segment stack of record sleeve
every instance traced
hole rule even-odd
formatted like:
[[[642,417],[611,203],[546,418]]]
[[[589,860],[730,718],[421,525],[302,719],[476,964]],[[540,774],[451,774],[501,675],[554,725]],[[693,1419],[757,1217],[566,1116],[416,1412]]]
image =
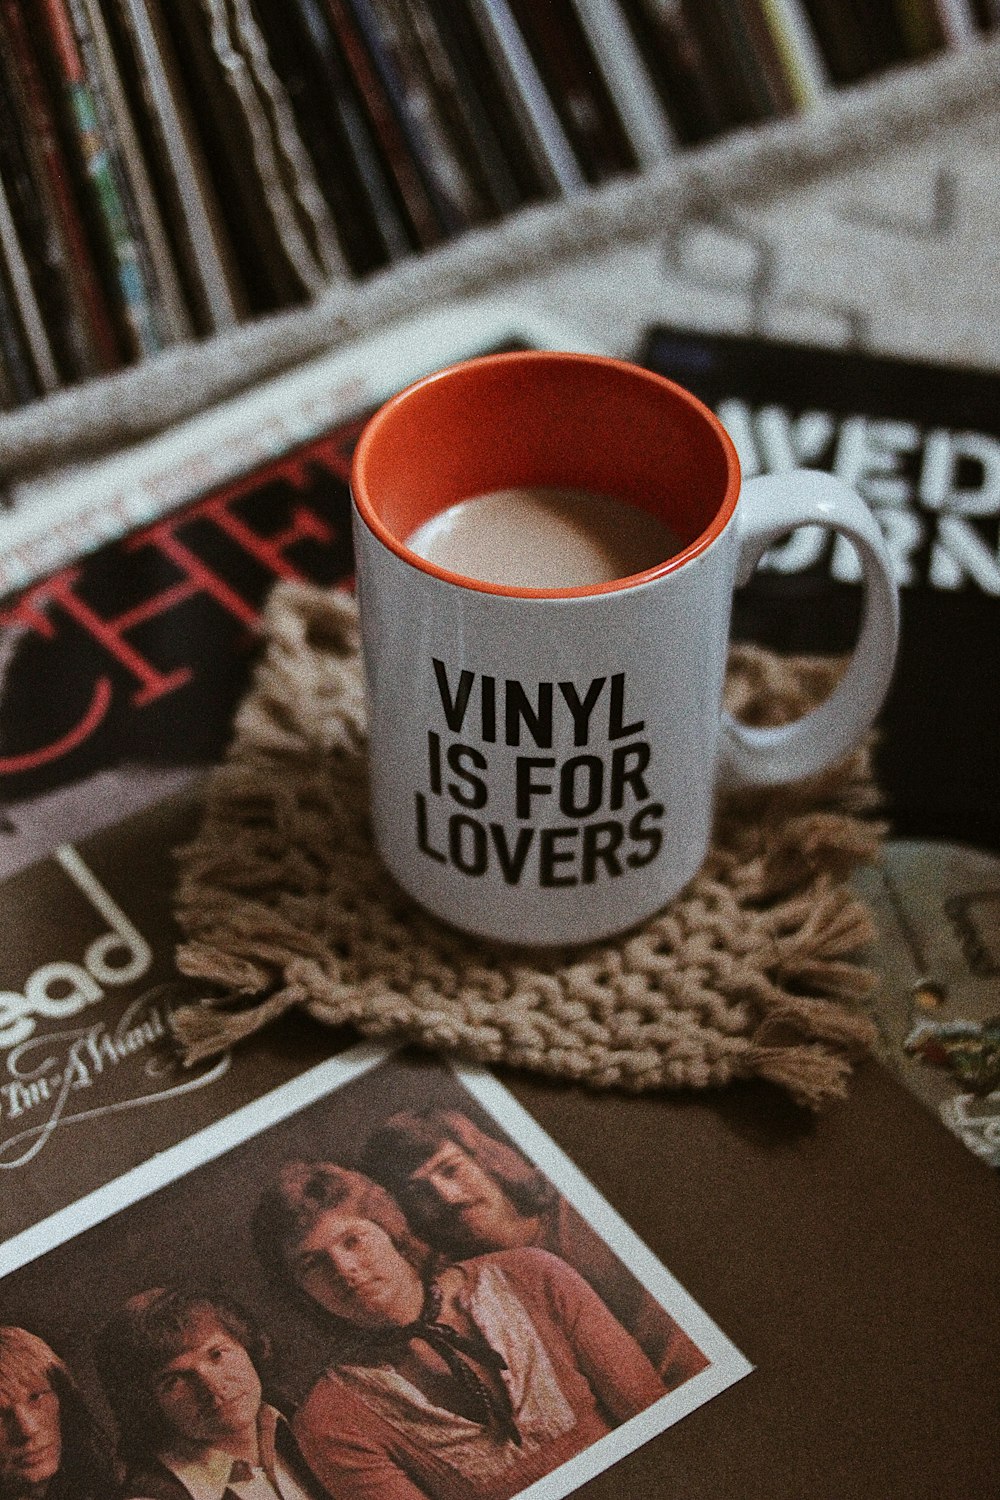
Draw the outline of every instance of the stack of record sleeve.
[[[337,279],[359,278],[537,201],[583,193],[617,176],[649,170],[675,151],[742,126],[811,107],[828,90],[945,48],[971,49],[1000,21],[1000,0],[0,0],[0,409],[24,405],[52,391],[151,357],[165,348],[313,298]]]

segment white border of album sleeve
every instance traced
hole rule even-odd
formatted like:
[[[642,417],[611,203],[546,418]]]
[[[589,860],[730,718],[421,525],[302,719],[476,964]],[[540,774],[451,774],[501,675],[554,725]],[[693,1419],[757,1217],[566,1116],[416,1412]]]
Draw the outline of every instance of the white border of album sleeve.
[[[754,1367],[507,1089],[485,1070],[450,1064],[457,1079],[594,1228],[711,1361],[707,1368],[520,1493],[520,1500],[559,1500],[748,1374]],[[0,1278],[6,1277],[63,1244],[321,1100],[391,1058],[395,1050],[364,1043],[321,1064],[200,1131],[19,1234],[0,1246]]]

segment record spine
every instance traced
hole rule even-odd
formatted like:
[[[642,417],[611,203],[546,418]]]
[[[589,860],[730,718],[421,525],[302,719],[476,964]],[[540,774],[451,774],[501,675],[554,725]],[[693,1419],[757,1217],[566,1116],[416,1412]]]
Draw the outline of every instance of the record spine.
[[[296,129],[311,162],[319,188],[335,228],[338,243],[352,275],[362,275],[385,264],[388,257],[375,212],[356,161],[336,88],[328,85],[323,47],[330,46],[329,30],[322,9],[299,0],[254,0],[254,13],[266,42],[269,62],[289,102]]]
[[[623,172],[634,170],[638,162],[570,0],[551,0],[544,8],[529,0],[510,0],[512,10],[588,180],[596,183]]]
[[[446,206],[441,211],[453,232],[490,217],[492,206],[489,191],[474,160],[461,123],[445,98],[433,59],[428,54],[427,40],[405,0],[379,0],[377,16],[367,0],[356,0],[356,9],[363,25],[368,12],[373,26],[380,28],[383,46],[394,63],[409,116],[421,138],[426,168]]]
[[[860,21],[850,0],[801,0],[812,24],[833,82],[840,85],[855,83],[874,69]]]
[[[905,53],[911,58],[921,58],[945,46],[945,33],[942,25],[940,9],[935,0],[895,0],[894,13]]]
[[[266,144],[266,151],[274,160],[274,168],[287,182],[286,194],[292,200],[287,214],[282,215],[283,241],[308,291],[315,294],[322,286],[309,262],[309,246],[322,283],[347,277],[349,272],[329,209],[317,183],[313,166],[298,130],[286,91],[272,66],[266,41],[248,0],[231,0],[233,38],[266,108],[271,122],[271,138]],[[301,245],[292,228],[300,217],[304,224],[306,244]]]
[[[715,61],[723,84],[731,126],[756,123],[772,116],[773,104],[738,11],[739,0],[683,0],[683,6],[689,27],[698,35],[702,51]]]
[[[501,100],[477,33],[469,33],[471,17],[448,0],[404,0],[412,17],[439,88],[440,97],[463,133],[472,160],[478,169],[497,213],[513,212],[528,199],[537,196],[539,185],[532,163],[526,161],[512,138],[515,127],[505,103]]]
[[[81,377],[108,372],[121,364],[121,354],[105,288],[101,282],[57,124],[55,108],[19,0],[0,0],[0,34],[11,65],[10,80],[22,113],[25,144],[31,154],[34,181],[40,197],[47,201],[55,239],[54,252],[67,283],[66,339],[72,350],[72,376]]]
[[[20,249],[56,367],[60,383],[75,372],[76,336],[81,331],[73,314],[65,262],[56,227],[51,218],[49,200],[42,183],[36,183],[27,135],[29,125],[20,110],[12,76],[12,62],[5,48],[0,48],[0,181],[5,189],[12,228],[7,239],[16,238],[15,257]]]
[[[445,181],[451,181],[458,166],[443,129],[436,127],[436,116],[427,79],[422,76],[416,58],[405,56],[405,49],[401,42],[399,12],[388,0],[380,0],[377,5],[368,0],[348,0],[353,16],[364,38],[372,63],[391,104],[418,173],[444,232],[450,235],[462,226],[464,215],[458,210],[453,190],[444,186]]]
[[[796,107],[796,96],[786,65],[785,54],[779,45],[777,36],[761,0],[735,0],[742,29],[741,48],[746,54],[746,63],[755,72],[761,88],[767,117],[790,115]]]
[[[54,359],[4,185],[0,179],[0,251],[5,265],[6,277],[16,311],[16,319],[23,337],[23,345],[30,362],[38,392],[45,393],[56,389],[60,382]]]
[[[114,0],[117,16],[132,53],[141,85],[147,118],[154,131],[174,202],[173,226],[183,247],[182,261],[192,283],[200,317],[209,332],[218,332],[235,326],[241,314],[240,296],[231,272],[231,255],[218,228],[218,212],[198,145],[172,85],[167,40],[147,0]]]
[[[326,6],[343,58],[367,117],[384,165],[419,245],[426,249],[442,240],[443,226],[411,150],[411,143],[401,125],[399,116],[385,87],[384,77],[377,68],[366,37],[359,25],[356,13],[342,0],[326,0]]]
[[[3,373],[2,398],[7,409],[27,405],[36,399],[38,392],[36,381],[24,343],[15,296],[7,276],[4,258],[0,253],[0,364]]]
[[[760,9],[780,57],[795,107],[803,109],[813,108],[827,92],[830,86],[829,72],[809,18],[800,0],[759,0]]]
[[[677,144],[676,137],[647,71],[643,58],[617,0],[571,0],[598,67],[608,88],[641,169],[653,168],[671,156]]]
[[[132,357],[144,357],[158,352],[161,347],[150,290],[145,277],[139,246],[135,242],[113,164],[114,145],[102,127],[101,111],[85,69],[70,8],[59,0],[38,0],[51,57],[66,109],[67,120],[88,193],[88,200],[107,263],[110,282],[115,289],[112,306],[120,318]]]
[[[586,188],[586,180],[522,34],[506,0],[470,0],[470,8],[507,93],[511,108],[538,169],[548,186],[564,196],[576,194]]]
[[[982,37],[982,32],[973,7],[969,0],[935,0],[939,21],[947,47],[960,51],[966,51],[980,44]]]
[[[124,175],[132,196],[140,234],[145,241],[158,295],[158,308],[166,343],[175,343],[190,337],[193,331],[173,256],[124,89],[100,0],[81,0],[86,23],[92,38],[95,66],[100,72],[108,100],[110,114],[120,150]]]
[[[167,38],[177,75],[184,80],[184,97],[212,205],[220,218],[219,237],[232,257],[245,303],[240,310],[251,317],[317,296],[336,274],[327,268],[344,266],[330,212],[315,180],[302,141],[294,137],[289,101],[269,64],[249,7],[226,4],[226,0],[176,0],[161,19],[170,27]],[[275,105],[284,104],[289,129]]]
[[[690,27],[682,0],[622,0],[624,13],[649,70],[650,77],[679,141],[693,143],[720,134],[731,122],[720,77],[713,58],[705,53],[700,36]]]
[[[97,132],[104,142],[106,173],[104,180],[104,210],[114,241],[113,276],[119,295],[119,315],[123,320],[134,358],[142,359],[157,353],[169,342],[162,300],[145,228],[135,196],[131,164],[126,160],[125,145],[112,88],[104,69],[86,11],[86,0],[61,0],[73,34],[83,74],[92,103]]]

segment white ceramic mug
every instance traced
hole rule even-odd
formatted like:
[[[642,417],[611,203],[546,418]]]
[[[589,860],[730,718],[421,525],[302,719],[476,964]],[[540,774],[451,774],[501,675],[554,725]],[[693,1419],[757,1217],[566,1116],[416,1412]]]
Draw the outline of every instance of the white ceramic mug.
[[[427,377],[394,397],[368,422],[356,449],[352,473],[355,549],[370,722],[371,813],[377,849],[394,877],[420,904],[451,924],[492,941],[529,945],[579,943],[622,932],[660,909],[697,872],[707,852],[717,780],[770,786],[814,773],[850,751],[871,727],[890,683],[898,635],[898,595],[883,537],[866,504],[826,473],[801,471],[742,482],[733,444],[713,413],[682,387],[636,366],[595,356],[532,351],[485,356]],[[826,703],[782,728],[750,728],[721,709],[732,599],[770,545],[803,523],[831,527],[854,543],[865,590],[862,626],[846,675]],[[576,488],[614,497],[662,519],[678,537],[681,549],[641,573],[600,585],[537,590],[491,584],[453,573],[415,554],[405,542],[427,520],[465,498],[513,486]]]

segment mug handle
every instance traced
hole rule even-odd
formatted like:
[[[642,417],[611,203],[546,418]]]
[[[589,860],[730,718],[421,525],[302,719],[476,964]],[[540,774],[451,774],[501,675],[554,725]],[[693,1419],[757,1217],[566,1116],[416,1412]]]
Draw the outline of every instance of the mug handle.
[[[762,476],[745,482],[736,515],[741,544],[736,585],[746,585],[766,550],[797,527],[812,524],[830,528],[849,538],[858,553],[864,591],[863,615],[858,640],[844,677],[827,700],[799,719],[779,727],[750,727],[723,713],[720,772],[729,786],[771,786],[815,774],[855,748],[876,718],[887,693],[893,671],[899,635],[899,596],[891,560],[880,528],[867,504],[843,482],[822,471],[799,470],[788,473]]]

